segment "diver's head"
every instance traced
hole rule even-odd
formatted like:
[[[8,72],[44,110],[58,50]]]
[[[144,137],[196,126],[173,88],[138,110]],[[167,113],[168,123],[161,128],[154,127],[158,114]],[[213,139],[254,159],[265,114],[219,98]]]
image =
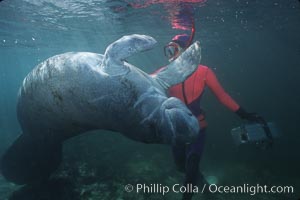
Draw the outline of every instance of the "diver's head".
[[[186,34],[180,34],[182,35],[177,35],[173,37],[171,42],[164,47],[164,53],[166,57],[167,57],[170,62],[174,60],[186,49],[190,46],[192,41],[190,36]]]

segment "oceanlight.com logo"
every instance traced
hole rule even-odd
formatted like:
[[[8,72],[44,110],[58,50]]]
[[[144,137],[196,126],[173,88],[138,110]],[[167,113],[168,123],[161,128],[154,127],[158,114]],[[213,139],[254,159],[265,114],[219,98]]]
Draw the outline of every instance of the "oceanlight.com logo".
[[[136,184],[134,185],[128,184],[123,188],[128,192],[132,192],[148,194],[160,194],[164,195],[171,192],[176,193],[201,193],[208,192],[214,194],[248,194],[252,196],[259,194],[290,194],[294,193],[294,186],[272,186],[262,185],[258,184],[254,185],[245,184],[236,186],[226,186],[214,184],[204,184],[201,188],[195,185],[189,184],[185,185],[175,184],[171,186],[160,184]]]
[[[252,196],[258,194],[290,194],[294,193],[294,187],[292,186],[270,186],[257,184],[255,185],[244,184],[239,186],[224,186],[213,184],[212,184],[208,186],[208,189],[210,193],[217,193],[224,194],[222,193],[241,194],[249,194]]]

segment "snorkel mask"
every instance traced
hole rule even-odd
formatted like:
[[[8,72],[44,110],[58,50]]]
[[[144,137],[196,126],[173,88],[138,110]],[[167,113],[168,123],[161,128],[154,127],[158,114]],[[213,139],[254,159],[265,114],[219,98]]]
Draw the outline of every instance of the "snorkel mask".
[[[175,42],[170,42],[168,45],[164,46],[164,54],[168,59],[171,62],[172,61],[179,56],[182,50],[182,49],[179,44],[178,44]]]
[[[192,31],[190,36],[186,34],[177,35],[173,37],[171,42],[165,46],[164,47],[164,54],[168,59],[170,62],[174,60],[179,56],[181,52],[190,46],[193,40],[194,35],[195,31],[194,27],[192,27]]]

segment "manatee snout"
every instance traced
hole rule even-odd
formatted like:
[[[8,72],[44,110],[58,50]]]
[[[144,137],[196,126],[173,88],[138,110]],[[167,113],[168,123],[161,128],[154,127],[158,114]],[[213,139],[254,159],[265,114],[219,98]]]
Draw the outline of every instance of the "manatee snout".
[[[185,143],[189,143],[193,142],[196,138],[198,134],[200,128],[197,119],[193,116],[191,112],[179,99],[172,97],[166,100],[162,105],[163,114],[162,127],[163,132],[164,130],[164,135],[170,138],[164,138],[173,143],[176,142]]]

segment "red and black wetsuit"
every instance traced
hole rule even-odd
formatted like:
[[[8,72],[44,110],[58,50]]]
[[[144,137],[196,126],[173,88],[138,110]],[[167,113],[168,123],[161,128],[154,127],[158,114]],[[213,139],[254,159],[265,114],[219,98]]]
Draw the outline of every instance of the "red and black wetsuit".
[[[203,65],[199,65],[197,69],[188,79],[183,82],[171,87],[169,90],[169,96],[177,97],[184,102],[194,115],[198,118],[201,129],[207,126],[204,119],[204,115],[200,107],[200,101],[203,93],[206,86],[212,91],[221,103],[234,112],[238,110],[240,106],[226,93],[216,77],[215,73],[208,67]]]
[[[198,137],[196,141],[189,145],[183,144],[177,144],[172,147],[174,157],[176,164],[180,171],[184,171],[186,176],[185,180],[185,184],[191,183],[191,184],[195,185],[204,181],[201,173],[199,173],[199,165],[201,157],[203,151],[205,136],[205,132],[207,125],[205,120],[204,115],[200,107],[200,101],[203,93],[206,86],[212,91],[221,103],[234,112],[238,110],[240,106],[227,94],[221,85],[216,77],[215,73],[209,68],[207,66],[199,65],[196,71],[187,79],[183,82],[171,87],[168,92],[170,96],[176,97],[183,101],[191,111],[198,119],[200,127],[200,131]],[[184,195],[184,199],[191,199],[192,194],[186,193]]]

